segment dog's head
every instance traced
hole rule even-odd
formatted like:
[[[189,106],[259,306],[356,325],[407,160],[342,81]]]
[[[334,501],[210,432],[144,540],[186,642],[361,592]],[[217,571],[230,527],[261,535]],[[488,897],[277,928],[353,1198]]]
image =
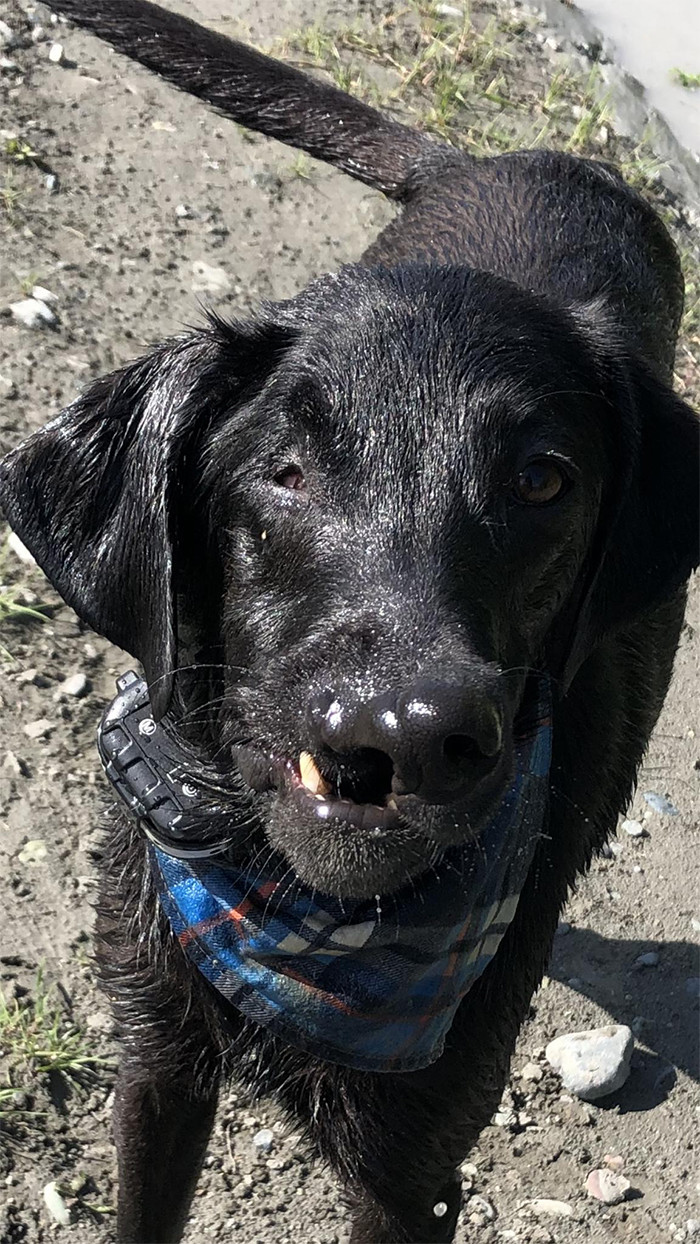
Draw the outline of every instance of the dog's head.
[[[0,496],[10,522],[63,596],[91,626],[143,661],[158,715],[170,702],[176,669],[198,650],[221,669],[217,740],[253,792],[254,825],[307,883],[344,896],[387,893],[430,864],[444,847],[477,833],[512,778],[513,744],[533,668],[551,672],[563,691],[595,648],[676,592],[697,560],[697,424],[690,410],[639,364],[625,357],[586,309],[556,309],[498,279],[462,269],[414,267],[390,271],[351,268],[317,283],[291,302],[267,308],[257,324],[212,324],[96,383],[67,411],[3,461]]]

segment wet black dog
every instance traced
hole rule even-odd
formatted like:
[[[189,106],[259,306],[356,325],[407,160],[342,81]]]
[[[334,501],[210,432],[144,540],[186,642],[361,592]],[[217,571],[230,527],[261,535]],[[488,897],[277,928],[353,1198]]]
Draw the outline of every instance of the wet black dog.
[[[225,1004],[184,957],[157,905],[143,837],[125,819],[110,837],[98,929],[101,970],[124,1037],[115,1121],[120,1167],[119,1239],[152,1242],[179,1238],[212,1122],[219,1078],[229,1072],[276,1096],[338,1173],[355,1208],[354,1242],[451,1240],[461,1202],[456,1168],[498,1104],[516,1035],[546,963],[562,903],[628,802],[641,758],[667,688],[682,618],[685,581],[697,559],[697,422],[669,387],[683,288],[675,249],[653,210],[608,167],[544,151],[477,161],[406,130],[339,92],[140,0],[70,0],[57,6],[126,53],[245,124],[299,146],[400,200],[403,210],[361,261],[245,324],[216,321],[92,386],[72,407],[3,462],[0,494],[7,516],[58,589],[84,620],[144,662],[157,717],[175,702],[195,721],[201,753],[236,761],[226,824],[237,833],[231,857],[284,860],[307,885],[339,897],[390,896],[437,867],[444,853],[482,830],[512,781],[514,739],[531,670],[551,674],[555,691],[548,817],[512,921],[494,958],[462,1001],[438,1061],[406,1075],[360,1072],[303,1053]],[[312,792],[326,796],[322,822]]]

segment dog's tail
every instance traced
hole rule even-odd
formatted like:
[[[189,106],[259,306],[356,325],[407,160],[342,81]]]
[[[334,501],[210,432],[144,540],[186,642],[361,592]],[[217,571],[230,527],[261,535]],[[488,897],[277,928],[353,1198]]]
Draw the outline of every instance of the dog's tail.
[[[339,90],[196,23],[145,0],[56,0],[52,7],[188,93],[201,98],[238,123],[307,152],[394,198],[404,199],[410,193],[410,173],[434,145],[422,135],[385,118],[379,112]]]

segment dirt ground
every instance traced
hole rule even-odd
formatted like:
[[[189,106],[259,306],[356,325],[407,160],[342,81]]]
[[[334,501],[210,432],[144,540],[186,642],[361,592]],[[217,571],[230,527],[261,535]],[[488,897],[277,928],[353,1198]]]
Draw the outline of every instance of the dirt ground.
[[[47,9],[0,0],[0,16],[20,38],[0,54],[15,65],[0,67],[0,448],[5,451],[67,404],[85,383],[199,318],[203,303],[226,313],[245,313],[263,298],[290,296],[315,274],[356,258],[392,212],[380,196],[273,142],[250,136],[63,23],[53,26]],[[700,643],[696,585],[668,699],[629,815],[644,823],[643,837],[620,834],[608,857],[598,860],[570,904],[550,969],[520,1039],[504,1116],[486,1131],[465,1172],[465,1208],[457,1240],[658,1244],[699,1232],[697,1149],[698,931],[700,927],[698,670]],[[0,602],[47,607],[45,620],[0,615],[0,983],[6,1002],[0,1009],[0,1242],[33,1244],[67,1234],[78,1244],[112,1241],[115,1174],[109,1122],[114,1049],[106,1005],[96,988],[90,953],[100,803],[105,794],[94,744],[95,722],[129,658],[86,630],[6,543],[1,531]],[[188,1229],[189,1242],[234,1236],[243,1244],[339,1244],[347,1229],[346,1214],[331,1176],[316,1167],[266,1102],[253,1104],[233,1090],[223,1102]],[[631,1024],[637,1041],[630,1080],[619,1093],[596,1106],[570,1099],[543,1063],[543,1047],[552,1036],[612,1021]],[[314,21],[331,30],[354,20],[375,33],[391,9],[353,0],[179,0],[171,6],[265,45]],[[509,140],[498,127],[511,80],[483,56],[476,73],[484,97],[431,113],[433,127],[490,149]],[[564,70],[535,17],[508,10],[510,25],[489,38],[507,40],[524,107]],[[640,178],[649,174],[642,151],[616,141],[601,112],[564,79],[561,131],[574,145],[585,138]],[[623,1204],[608,1208],[585,1195],[585,1177],[607,1154],[620,1155],[634,1192]],[[55,294],[56,326],[37,332],[1,314],[37,283]],[[672,201],[652,175],[650,185],[687,258],[691,300],[698,297],[691,252],[698,243],[683,205]],[[697,317],[690,312],[678,364],[678,386],[697,400]],[[286,44],[306,64],[334,55],[319,33]],[[387,90],[389,61],[367,51],[367,92]],[[54,1180],[72,1221],[62,1228],[49,1215],[41,1190]],[[534,1198],[554,1198],[569,1205],[571,1216],[535,1218],[527,1204]],[[425,121],[426,98],[405,94],[395,108]],[[85,693],[75,698],[58,690],[63,679],[84,673]],[[397,24],[394,40],[415,55],[416,28]],[[266,1124],[274,1128],[272,1149],[258,1152],[252,1138]],[[673,811],[659,812],[643,797],[646,791],[669,798]],[[522,1067],[533,1060],[544,1066],[541,1080],[521,1079]],[[482,5],[473,17],[483,32],[493,12]],[[63,64],[48,60],[54,40],[64,45]],[[656,966],[639,966],[640,954],[658,954]]]

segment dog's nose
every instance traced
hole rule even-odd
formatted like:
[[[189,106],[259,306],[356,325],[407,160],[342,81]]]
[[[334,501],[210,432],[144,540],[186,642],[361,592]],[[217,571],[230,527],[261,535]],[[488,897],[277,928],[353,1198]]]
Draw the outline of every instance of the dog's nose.
[[[380,695],[365,701],[349,696],[326,694],[317,698],[312,705],[311,718],[319,742],[340,755],[367,748],[382,752],[391,759],[393,766],[392,792],[396,794],[415,794],[429,802],[441,803],[454,801],[468,794],[497,764],[503,745],[503,713],[490,688],[454,685],[445,682],[422,679],[394,694]]]

